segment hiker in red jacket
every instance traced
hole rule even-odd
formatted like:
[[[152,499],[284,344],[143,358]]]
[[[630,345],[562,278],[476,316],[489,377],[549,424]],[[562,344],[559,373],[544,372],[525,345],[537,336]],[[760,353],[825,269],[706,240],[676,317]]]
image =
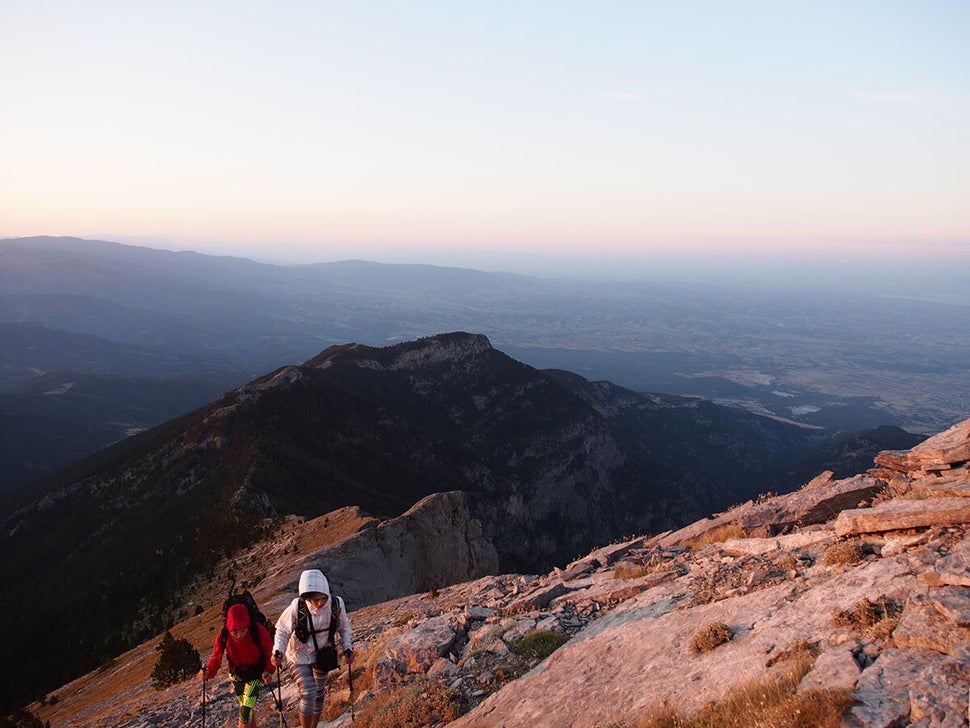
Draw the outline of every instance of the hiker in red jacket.
[[[227,612],[226,627],[216,638],[212,655],[199,674],[200,679],[213,679],[221,666],[223,654],[227,655],[229,675],[239,705],[239,728],[252,728],[255,724],[255,707],[261,688],[272,679],[271,675],[276,669],[272,660],[273,644],[268,630],[261,624],[251,624],[249,612],[244,604],[234,604]]]

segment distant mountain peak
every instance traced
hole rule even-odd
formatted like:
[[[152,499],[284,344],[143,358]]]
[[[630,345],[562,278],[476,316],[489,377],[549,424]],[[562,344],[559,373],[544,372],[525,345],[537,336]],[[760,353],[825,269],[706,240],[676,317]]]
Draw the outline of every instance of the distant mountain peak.
[[[371,347],[355,343],[331,347],[305,363],[306,366],[327,369],[337,364],[341,364],[380,371],[416,370],[448,362],[453,363],[494,350],[486,335],[454,332],[442,334],[381,348]]]

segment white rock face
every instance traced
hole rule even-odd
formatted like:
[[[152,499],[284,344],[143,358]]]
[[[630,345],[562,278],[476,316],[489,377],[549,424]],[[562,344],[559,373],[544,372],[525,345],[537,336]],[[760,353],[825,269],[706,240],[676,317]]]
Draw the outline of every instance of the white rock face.
[[[360,607],[497,572],[499,556],[490,541],[483,536],[481,524],[470,516],[466,494],[458,491],[428,495],[402,515],[356,534],[338,545],[304,558],[299,568],[320,568],[324,570],[335,590],[350,604]]]

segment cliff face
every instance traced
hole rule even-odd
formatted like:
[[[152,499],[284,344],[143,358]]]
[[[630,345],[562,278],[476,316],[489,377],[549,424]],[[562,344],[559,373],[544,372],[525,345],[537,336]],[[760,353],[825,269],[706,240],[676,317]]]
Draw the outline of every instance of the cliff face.
[[[386,601],[404,594],[423,592],[497,572],[499,559],[494,546],[483,534],[482,523],[470,515],[467,494],[461,492],[436,493],[423,499],[403,515],[367,529],[336,546],[308,556],[300,563],[287,566],[296,571],[312,568],[324,569],[334,589],[350,604],[364,606]]]
[[[380,697],[416,681],[435,680],[461,696],[464,714],[442,721],[459,728],[634,724],[660,704],[689,716],[754,680],[798,673],[795,691],[828,690],[851,698],[843,724],[849,728],[966,725],[970,672],[970,424],[968,420],[910,450],[881,453],[870,471],[840,480],[825,472],[795,493],[758,499],[672,532],[614,542],[547,574],[485,576],[462,584],[351,609],[359,657],[357,680],[367,679],[369,691],[356,694],[355,712],[381,726]],[[40,717],[65,726],[181,726],[199,718],[198,685],[185,683],[155,694],[142,684],[152,664],[154,641],[120,658],[116,669],[95,673],[57,691],[58,702],[30,707]],[[276,558],[255,591],[272,614],[290,600],[298,570],[310,562],[339,571],[348,563],[359,565],[340,577],[344,595],[385,588],[365,554],[381,552],[380,560],[412,540],[402,518],[392,524],[355,521],[337,544],[321,545],[290,560]],[[475,550],[475,524],[462,518],[460,504],[451,494],[434,496],[411,514],[460,514],[450,548]],[[535,631],[560,633],[568,641],[544,660],[518,656],[511,650]],[[338,716],[350,696],[345,673],[333,678],[328,698],[335,726],[350,727],[351,715]],[[284,554],[322,526],[320,520],[290,527],[268,548]],[[173,630],[196,640],[215,615],[211,609]],[[697,635],[716,622],[728,630],[723,642],[697,649]],[[214,720],[230,720],[235,704],[223,695],[208,704]],[[287,711],[294,711],[296,695],[290,678],[284,678],[283,698]],[[432,530],[448,518],[427,517]],[[339,528],[345,517],[335,514],[330,528]]]

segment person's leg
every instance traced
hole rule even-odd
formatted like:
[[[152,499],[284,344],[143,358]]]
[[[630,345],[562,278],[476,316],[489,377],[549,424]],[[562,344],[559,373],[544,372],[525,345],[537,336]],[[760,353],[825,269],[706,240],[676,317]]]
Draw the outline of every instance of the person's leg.
[[[240,701],[239,718],[239,728],[252,728],[255,724],[255,708],[263,683],[261,679],[256,679],[245,683],[242,697]]]
[[[313,669],[311,665],[293,665],[293,671],[299,690],[300,697],[298,715],[301,728],[315,728],[314,717],[319,721],[319,716],[315,716],[316,692],[316,683]]]
[[[230,679],[234,694],[239,705],[239,725],[243,727],[243,712],[244,696],[246,687],[246,683],[234,675],[230,673]]]
[[[319,670],[314,665],[312,672],[315,686],[314,703],[314,711],[312,717],[312,721],[306,728],[317,728],[322,716],[324,704],[327,673]]]

